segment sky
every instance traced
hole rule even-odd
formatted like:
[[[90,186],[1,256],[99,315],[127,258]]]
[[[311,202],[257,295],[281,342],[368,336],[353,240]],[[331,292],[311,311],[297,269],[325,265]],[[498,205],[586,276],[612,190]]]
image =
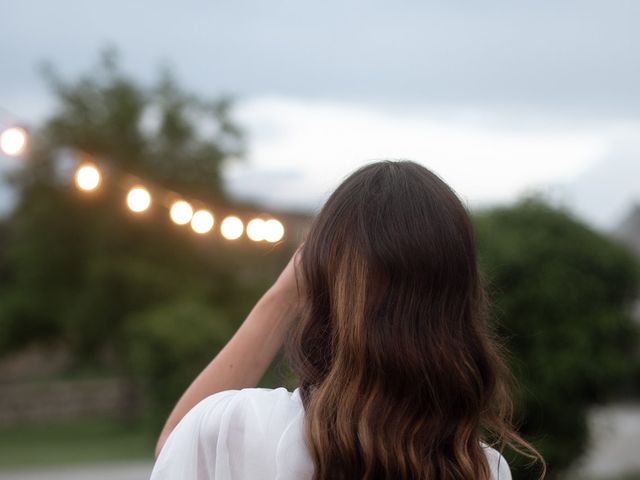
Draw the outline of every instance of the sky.
[[[162,66],[170,66],[184,87],[207,97],[230,93],[236,100],[233,116],[248,132],[248,157],[231,165],[225,173],[229,189],[239,197],[258,199],[275,208],[317,209],[344,177],[363,163],[380,159],[412,159],[432,169],[453,187],[471,208],[509,203],[533,191],[569,208],[598,228],[614,229],[640,197],[640,34],[640,1],[565,0],[458,2],[353,0],[297,1],[126,1],[95,2],[63,0],[52,2],[25,0],[0,4],[3,26],[0,32],[0,105],[0,122],[18,121],[37,124],[53,109],[53,100],[37,69],[40,62],[49,61],[68,79],[91,68],[105,45],[119,48],[124,68],[135,77],[151,82]],[[12,169],[17,160],[0,157],[0,170]]]

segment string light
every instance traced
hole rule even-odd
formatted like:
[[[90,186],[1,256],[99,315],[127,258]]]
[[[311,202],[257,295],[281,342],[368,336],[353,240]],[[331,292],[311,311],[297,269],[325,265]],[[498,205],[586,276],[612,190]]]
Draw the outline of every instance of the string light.
[[[273,243],[277,242],[283,238],[284,234],[284,228],[281,222],[275,219],[270,219],[264,222],[263,231],[264,239],[269,242]]]
[[[170,217],[172,221],[178,225],[185,225],[191,221],[193,216],[193,209],[189,203],[182,200],[180,200],[173,203],[170,210]]]
[[[78,188],[85,191],[91,191],[96,189],[99,185],[101,181],[101,175],[99,171],[95,165],[89,164],[84,164],[76,171],[75,178],[75,182]]]
[[[205,234],[209,232],[213,227],[214,223],[214,217],[209,211],[205,210],[197,210],[193,215],[191,221],[191,226],[194,232],[201,234]]]
[[[260,218],[253,218],[247,225],[246,231],[249,238],[254,241],[260,241],[264,240],[264,229],[265,221]]]
[[[223,220],[220,227],[222,236],[230,241],[240,238],[246,230],[247,237],[254,241],[266,241],[275,243],[283,238],[285,230],[281,222],[275,219],[254,218],[245,226],[242,220],[236,216],[230,215]],[[172,203],[170,210],[170,218],[176,225],[185,225],[190,223],[193,231],[199,234],[204,234],[212,230],[214,223],[214,215],[208,210],[202,209],[195,212],[189,202],[183,200],[179,200]],[[91,157],[83,152],[77,151],[80,165],[74,175],[75,184],[78,189],[89,192],[97,189],[102,184],[102,175],[97,165],[93,163]],[[9,156],[18,156],[24,153],[28,146],[29,141],[27,129],[17,126],[13,126],[0,131],[0,152]],[[140,213],[148,210],[152,202],[151,194],[144,186],[138,185],[129,190],[126,199],[126,203],[131,212]],[[173,196],[173,193],[166,192],[165,198]]]
[[[149,193],[145,188],[141,186],[137,186],[130,190],[127,196],[127,204],[130,210],[136,213],[141,213],[148,209],[151,203],[151,197]]]
[[[242,235],[244,228],[243,223],[241,219],[235,216],[228,216],[222,221],[220,229],[222,234],[225,238],[229,240],[233,240],[237,239]]]
[[[11,127],[4,130],[0,135],[0,149],[5,154],[9,156],[17,156],[25,151],[27,143],[27,134],[26,130],[20,127]]]

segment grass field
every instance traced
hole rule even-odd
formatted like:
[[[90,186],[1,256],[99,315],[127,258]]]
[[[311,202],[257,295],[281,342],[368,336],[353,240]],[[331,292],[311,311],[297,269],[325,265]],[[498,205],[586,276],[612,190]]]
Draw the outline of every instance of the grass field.
[[[154,440],[139,427],[126,427],[109,420],[96,420],[87,422],[58,425],[20,427],[0,429],[0,469],[54,465],[134,460],[152,460]]]

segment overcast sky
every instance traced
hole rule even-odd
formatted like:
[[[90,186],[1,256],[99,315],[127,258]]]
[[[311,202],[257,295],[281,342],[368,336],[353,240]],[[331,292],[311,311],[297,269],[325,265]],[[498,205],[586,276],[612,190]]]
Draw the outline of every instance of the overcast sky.
[[[52,110],[52,99],[37,72],[38,61],[48,60],[69,78],[94,66],[98,51],[107,44],[119,47],[126,70],[144,80],[152,80],[161,65],[169,64],[186,87],[210,97],[231,92],[238,100],[235,116],[249,131],[249,155],[245,163],[229,169],[227,176],[231,189],[238,195],[257,197],[274,206],[302,206],[316,209],[344,176],[364,162],[381,158],[413,158],[438,172],[472,206],[512,201],[527,192],[541,189],[599,227],[612,228],[640,196],[640,89],[640,2],[631,0],[506,2],[351,1],[295,2],[235,0],[231,2],[184,0],[180,2],[139,0],[134,2],[42,1],[23,0],[0,5],[0,105],[26,121],[36,123]],[[0,158],[0,168],[10,168],[16,161]]]

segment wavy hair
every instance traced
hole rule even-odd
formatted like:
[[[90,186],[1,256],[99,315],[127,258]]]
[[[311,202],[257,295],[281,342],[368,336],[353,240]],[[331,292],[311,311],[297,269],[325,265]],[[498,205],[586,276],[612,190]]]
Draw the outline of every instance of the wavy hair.
[[[468,213],[456,195],[437,175],[412,161],[384,161],[368,164],[354,172],[335,190],[313,222],[299,256],[305,299],[299,321],[295,323],[287,340],[287,359],[300,381],[300,390],[305,410],[305,436],[314,464],[314,480],[447,479],[490,480],[491,474],[482,442],[502,449],[507,445],[528,457],[544,461],[536,449],[517,434],[512,424],[511,375],[487,319],[487,304],[479,271],[473,229]]]

